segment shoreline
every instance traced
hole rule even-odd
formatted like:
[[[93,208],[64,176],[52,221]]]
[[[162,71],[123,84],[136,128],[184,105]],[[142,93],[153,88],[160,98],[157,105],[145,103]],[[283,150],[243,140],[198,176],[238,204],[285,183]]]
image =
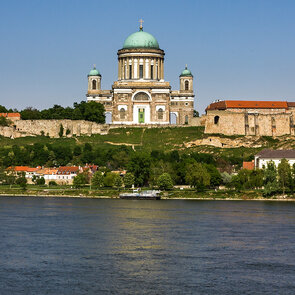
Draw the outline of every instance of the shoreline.
[[[202,201],[270,201],[281,202],[279,201],[288,202],[295,202],[295,198],[247,198],[249,199],[241,198],[222,198],[206,197],[202,198],[198,197],[195,198],[191,197],[161,197],[161,200],[188,200],[193,201],[191,200]],[[120,197],[118,196],[98,196],[76,195],[53,195],[31,194],[1,194],[0,192],[0,197],[30,197],[51,198],[66,198],[87,199],[120,199]]]

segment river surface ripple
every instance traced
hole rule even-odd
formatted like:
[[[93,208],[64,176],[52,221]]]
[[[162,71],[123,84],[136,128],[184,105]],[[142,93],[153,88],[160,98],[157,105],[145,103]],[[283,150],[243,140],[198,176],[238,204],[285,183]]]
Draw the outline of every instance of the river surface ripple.
[[[0,197],[0,294],[160,294],[295,294],[295,202],[222,201],[187,201],[177,200],[143,201],[61,198],[15,197]]]

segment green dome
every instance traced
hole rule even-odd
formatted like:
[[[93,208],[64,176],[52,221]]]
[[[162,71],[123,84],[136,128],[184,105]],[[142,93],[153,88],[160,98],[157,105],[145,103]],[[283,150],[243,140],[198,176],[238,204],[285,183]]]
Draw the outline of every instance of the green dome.
[[[89,73],[88,76],[101,76],[100,72],[97,70],[95,66],[94,67]]]
[[[155,37],[148,33],[143,31],[141,28],[140,31],[134,33],[128,36],[125,41],[123,47],[123,49],[138,48],[150,48],[159,49],[159,45]]]
[[[183,76],[191,76],[192,77],[193,76],[190,70],[186,68],[188,67],[186,66],[184,70],[182,72],[180,76],[182,77]]]

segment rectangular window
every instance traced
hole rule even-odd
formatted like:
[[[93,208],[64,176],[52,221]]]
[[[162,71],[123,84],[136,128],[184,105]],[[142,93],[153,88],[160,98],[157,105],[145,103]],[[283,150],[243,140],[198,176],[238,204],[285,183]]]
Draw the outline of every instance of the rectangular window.
[[[153,73],[154,67],[155,66],[151,65],[151,70],[150,68],[151,75],[151,79],[155,79],[152,77],[154,76]]]
[[[140,65],[139,68],[139,78],[141,78],[142,80],[143,76],[143,65]]]
[[[129,79],[132,79],[132,65],[129,65]]]

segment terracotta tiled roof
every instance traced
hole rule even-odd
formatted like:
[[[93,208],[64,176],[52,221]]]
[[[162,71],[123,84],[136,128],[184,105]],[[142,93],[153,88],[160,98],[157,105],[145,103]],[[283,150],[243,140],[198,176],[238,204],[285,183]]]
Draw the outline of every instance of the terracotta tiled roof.
[[[289,159],[295,159],[295,150],[272,150],[266,149],[261,151],[257,154],[255,155],[258,156],[260,158],[265,158],[282,159],[284,158]]]
[[[232,108],[243,109],[288,109],[288,103],[285,101],[252,101],[232,100],[224,100],[226,101],[221,101],[213,103],[212,103],[206,108],[206,112],[208,110],[223,110]]]
[[[93,173],[97,171],[98,170],[98,166],[93,164],[87,164],[82,168],[84,172],[85,171],[89,170]]]
[[[16,118],[20,118],[20,113],[0,113],[0,116],[4,117],[13,118],[13,117]]]
[[[250,161],[252,162],[243,162],[243,169],[252,170],[254,170],[255,164],[254,166],[254,161]]]
[[[17,166],[13,167],[8,167],[7,170],[14,170],[16,172],[34,172],[39,170],[41,168],[35,168],[27,166]]]
[[[72,166],[61,166],[63,167],[59,167],[57,173],[58,174],[65,174],[78,173],[80,169],[78,168],[80,167]]]
[[[289,108],[290,107],[295,108],[295,102],[287,102]]]

